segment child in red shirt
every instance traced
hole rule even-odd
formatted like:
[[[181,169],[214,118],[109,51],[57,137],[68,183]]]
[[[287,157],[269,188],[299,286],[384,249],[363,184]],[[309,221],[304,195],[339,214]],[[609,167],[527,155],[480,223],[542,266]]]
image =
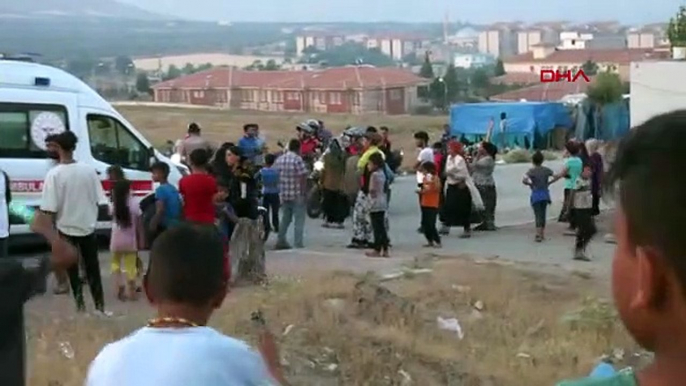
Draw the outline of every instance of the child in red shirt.
[[[437,175],[442,177],[443,172],[445,155],[443,150],[443,146],[441,142],[435,142],[432,147],[434,156],[434,164],[437,170]]]
[[[191,166],[191,174],[183,177],[179,183],[179,191],[183,199],[183,214],[186,221],[211,225],[215,225],[215,203],[219,198],[216,179],[208,173],[207,168],[209,160],[209,156],[206,150],[202,149],[197,149],[190,153],[189,159]]]

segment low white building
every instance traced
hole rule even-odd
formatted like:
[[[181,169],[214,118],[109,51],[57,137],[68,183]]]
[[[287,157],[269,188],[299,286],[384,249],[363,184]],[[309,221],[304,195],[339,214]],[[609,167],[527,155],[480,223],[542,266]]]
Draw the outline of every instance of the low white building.
[[[453,63],[456,68],[461,68],[468,69],[479,68],[496,64],[496,59],[492,55],[477,53],[468,53],[464,54],[455,54],[453,58]]]
[[[630,74],[630,121],[631,127],[641,124],[653,116],[679,109],[686,109],[686,79],[683,75],[686,71],[686,61],[645,61],[631,63]]]

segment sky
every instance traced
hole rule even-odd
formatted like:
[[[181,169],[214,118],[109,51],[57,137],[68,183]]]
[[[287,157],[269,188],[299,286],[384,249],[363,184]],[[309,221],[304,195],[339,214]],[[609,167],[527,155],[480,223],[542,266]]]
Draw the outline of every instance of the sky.
[[[477,23],[520,20],[526,22],[550,20],[568,20],[573,22],[599,20],[617,20],[626,24],[636,24],[668,21],[681,5],[686,5],[686,0],[411,0],[220,0],[119,0],[156,12],[189,19],[216,21],[310,22],[314,21],[329,22],[352,21],[364,22],[387,21],[418,22],[436,22],[442,20],[447,9],[451,21],[467,21]]]

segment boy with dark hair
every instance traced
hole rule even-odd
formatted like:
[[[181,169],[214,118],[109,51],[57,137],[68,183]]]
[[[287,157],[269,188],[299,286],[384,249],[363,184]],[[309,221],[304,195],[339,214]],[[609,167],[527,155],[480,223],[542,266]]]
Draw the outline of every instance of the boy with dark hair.
[[[262,348],[262,357],[244,342],[224,335],[206,325],[213,312],[221,306],[227,293],[227,281],[224,275],[224,248],[220,234],[210,227],[200,225],[182,224],[167,231],[156,240],[151,250],[149,267],[144,280],[145,291],[149,301],[157,310],[157,317],[148,321],[147,325],[125,338],[106,346],[91,364],[86,382],[87,386],[112,386],[121,384],[129,386],[148,385],[182,386],[191,385],[234,386],[265,385],[276,385],[275,377],[282,381],[275,348]]]
[[[181,219],[181,215],[182,205],[179,192],[174,186],[168,183],[168,176],[170,172],[169,164],[162,162],[157,162],[152,165],[151,170],[153,180],[159,184],[155,191],[155,212],[150,221],[149,227],[151,232],[150,243],[152,243],[156,237],[167,229],[179,223]]]
[[[279,226],[279,210],[280,206],[279,191],[279,173],[273,166],[276,159],[275,155],[271,154],[267,154],[265,157],[265,166],[258,172],[256,177],[261,184],[263,205],[267,210],[271,220],[272,229],[276,232],[278,232]]]
[[[686,162],[686,109],[654,117],[630,131],[620,144],[615,161],[606,177],[604,188],[617,193],[618,203],[615,219],[615,229],[617,244],[612,266],[612,292],[619,315],[627,330],[641,347],[654,353],[654,363],[637,372],[623,371],[608,379],[589,379],[572,382],[563,382],[558,386],[672,386],[683,385],[686,374],[684,363],[686,356],[686,252],[686,238],[682,227],[686,220],[686,183],[683,167]]]
[[[216,179],[208,172],[209,157],[206,151],[202,149],[196,149],[190,155],[191,174],[183,177],[179,183],[179,191],[183,199],[183,211],[184,219],[187,221],[210,225],[215,223],[215,203],[218,199],[218,192]]]

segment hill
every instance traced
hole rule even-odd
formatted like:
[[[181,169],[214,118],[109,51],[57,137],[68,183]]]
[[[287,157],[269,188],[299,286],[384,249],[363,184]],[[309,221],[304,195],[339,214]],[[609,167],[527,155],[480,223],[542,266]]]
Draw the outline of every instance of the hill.
[[[122,3],[115,0],[61,0],[39,1],[7,0],[0,0],[0,19],[28,19],[85,18],[83,17],[94,18],[129,19],[142,20],[153,20],[170,19],[168,18],[142,9],[132,5]]]

